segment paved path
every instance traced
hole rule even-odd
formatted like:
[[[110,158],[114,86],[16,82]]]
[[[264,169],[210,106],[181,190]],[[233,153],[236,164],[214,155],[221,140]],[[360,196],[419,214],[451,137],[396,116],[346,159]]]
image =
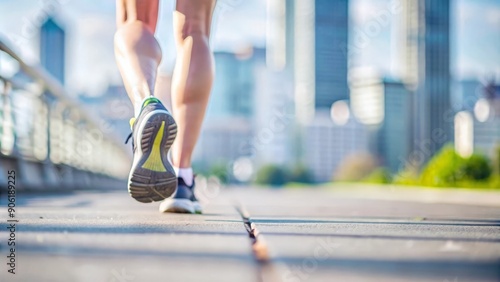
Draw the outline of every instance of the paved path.
[[[158,204],[139,204],[122,191],[100,192],[80,192],[56,195],[18,195],[16,242],[16,275],[7,273],[7,246],[6,211],[2,211],[0,237],[2,256],[0,281],[349,281],[500,281],[500,203],[490,199],[498,199],[500,193],[488,192],[480,193],[443,191],[375,188],[323,189],[316,188],[275,190],[247,187],[211,191],[205,198],[205,215],[160,214],[157,210]],[[6,210],[6,202],[3,197],[0,202],[2,208]]]

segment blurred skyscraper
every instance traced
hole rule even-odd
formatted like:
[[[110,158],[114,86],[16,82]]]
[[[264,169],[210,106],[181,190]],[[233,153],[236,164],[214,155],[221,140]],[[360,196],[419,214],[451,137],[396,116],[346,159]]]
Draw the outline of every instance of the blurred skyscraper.
[[[350,82],[351,90],[351,105],[355,116],[362,123],[368,126],[370,137],[370,151],[377,156],[381,160],[383,165],[388,168],[392,173],[402,169],[410,153],[411,147],[412,116],[411,105],[411,92],[407,89],[403,83],[389,79],[383,79],[377,76],[366,76],[352,78]]]
[[[250,144],[255,156],[255,163],[259,166],[268,164],[289,165],[294,166],[294,153],[292,148],[294,145],[294,127],[295,121],[293,113],[293,84],[287,71],[273,69],[266,65],[266,52],[262,49],[255,49],[253,61],[254,61],[255,90],[252,94],[255,100],[255,115],[253,119],[253,123],[255,130],[255,135]]]
[[[478,99],[482,96],[482,92],[483,88],[481,82],[477,80],[468,79],[470,80],[463,80],[459,82],[457,94],[458,94],[457,105],[458,110],[472,110],[474,106]]]
[[[427,0],[403,0],[404,13],[402,18],[403,42],[403,63],[406,67],[404,75],[404,80],[411,88],[415,89],[414,110],[414,144],[415,148],[426,146],[425,158],[429,158],[446,143],[453,140],[452,128],[453,124],[453,116],[450,105],[450,0],[435,1]]]
[[[287,30],[293,29],[294,33],[286,32],[287,36],[287,51],[292,52],[287,58],[293,57],[289,65],[293,76],[294,83],[295,109],[296,119],[302,124],[309,122],[314,118],[315,92],[315,49],[314,44],[315,36],[314,32],[315,24],[315,1],[283,0],[287,2],[286,23]]]
[[[120,85],[108,85],[105,91],[98,96],[88,96],[84,94],[79,95],[78,99],[91,115],[100,118],[105,122],[103,124],[107,134],[112,134],[119,140],[123,140],[130,132],[130,128],[129,119],[134,115],[133,111],[133,107],[128,97],[124,86]]]
[[[258,166],[269,164],[288,165],[294,156],[290,151],[293,144],[293,128],[294,121],[290,105],[293,105],[292,84],[287,71],[279,70],[269,67],[266,48],[250,48],[241,52],[234,53],[228,52],[215,52],[217,71],[210,103],[208,107],[207,118],[194,154],[195,161],[198,166],[207,169],[214,165],[226,164],[242,157],[249,157]]]
[[[495,151],[500,145],[500,84],[495,84],[493,81],[476,90],[480,97],[477,101],[474,107],[474,112],[473,116],[475,117],[473,125],[473,145],[474,151],[481,153],[486,154],[495,158]]]
[[[206,121],[203,126],[199,141],[194,152],[194,161],[198,167],[207,170],[214,166],[224,165],[241,157],[250,155],[250,151],[246,149],[253,132],[252,121],[254,114],[255,97],[254,92],[256,80],[255,67],[257,60],[265,60],[264,50],[259,49],[255,50],[250,47],[238,52],[215,52],[214,55],[217,68],[209,105],[208,105]]]
[[[378,148],[379,154],[384,157],[382,160],[385,166],[394,172],[404,169],[404,165],[411,152],[411,135],[412,126],[411,122],[412,108],[412,94],[402,82],[385,79],[381,82],[384,90],[384,120],[378,136]]]
[[[253,99],[252,95],[255,77],[253,73],[254,63],[252,58],[253,54],[253,50],[250,46],[249,49],[237,53],[219,51],[214,53],[217,69],[211,99],[207,114],[207,118],[239,117],[250,118],[253,111]]]
[[[349,92],[347,78],[347,58],[343,44],[348,43],[348,0],[316,0],[312,1],[296,0],[269,0],[268,5],[268,28],[267,45],[269,45],[267,62],[273,67],[284,67],[286,74],[293,80],[292,89],[294,96],[294,105],[295,111],[290,110],[290,114],[294,114],[297,125],[287,137],[283,134],[274,137],[276,152],[286,152],[287,149],[278,150],[278,140],[296,155],[294,163],[301,162],[312,172],[316,181],[326,181],[331,180],[333,171],[346,155],[356,150],[365,148],[366,138],[361,125],[353,120],[344,125],[335,125],[330,117],[330,109],[335,101],[349,100]],[[271,151],[263,155],[269,159],[273,156]]]
[[[315,3],[315,103],[315,109],[324,109],[329,110],[333,103],[339,100],[345,100],[349,99],[349,94],[347,78],[347,57],[341,46],[348,41],[348,0],[316,0]]]
[[[347,104],[344,103],[345,107],[341,108],[342,123],[335,123],[327,112],[321,112],[316,115],[313,121],[304,127],[304,141],[302,149],[304,153],[304,163],[307,169],[311,170],[314,182],[327,182],[332,180],[335,172],[346,157],[368,151],[368,146],[367,129],[365,125],[359,123],[349,112]]]
[[[42,66],[60,82],[64,85],[65,77],[65,32],[63,28],[55,22],[54,18],[50,17],[41,25],[40,36],[40,61]]]
[[[272,36],[268,36],[268,45],[272,46],[269,52],[273,57],[267,61],[280,65],[283,60],[287,68],[292,72],[295,83],[295,111],[299,122],[305,124],[313,119],[316,111],[328,111],[333,103],[339,100],[349,99],[349,92],[347,80],[347,67],[348,59],[342,45],[348,43],[348,12],[349,0],[317,0],[313,1],[291,0],[270,0],[268,4],[269,21],[268,30]]]
[[[296,28],[295,23],[295,0],[272,0],[267,2],[267,23],[265,64],[258,64],[256,70],[257,79],[255,92],[256,106],[255,126],[258,130],[255,142],[257,148],[256,165],[271,164],[297,166],[300,159],[298,147],[300,138],[296,138],[299,133],[296,126],[296,105],[303,104],[297,102],[297,87],[298,83],[294,80],[295,44],[300,42],[294,42]],[[305,83],[302,93],[307,93],[312,84],[306,83],[312,81],[314,70],[313,71],[314,62],[301,62],[306,64],[301,74],[307,75],[307,79],[299,75]],[[305,59],[310,58],[314,51],[309,42],[301,42],[300,46],[305,47],[309,55]],[[301,95],[302,98],[313,97],[312,95]],[[313,106],[312,99],[309,105]],[[313,94],[311,89],[308,94]],[[308,107],[300,107],[303,109]]]

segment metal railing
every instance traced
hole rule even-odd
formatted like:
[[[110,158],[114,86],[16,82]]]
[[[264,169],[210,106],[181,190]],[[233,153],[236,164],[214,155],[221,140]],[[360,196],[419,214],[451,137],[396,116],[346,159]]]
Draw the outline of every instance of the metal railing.
[[[61,84],[41,67],[26,64],[15,52],[0,40],[0,63],[7,62],[18,66],[17,75],[6,76],[0,64],[0,170],[18,169],[22,182],[26,188],[51,187],[66,185],[73,187],[88,187],[103,184],[102,180],[125,179],[130,168],[131,154],[121,143],[103,130],[106,122],[89,115],[84,108],[72,96],[68,95]]]

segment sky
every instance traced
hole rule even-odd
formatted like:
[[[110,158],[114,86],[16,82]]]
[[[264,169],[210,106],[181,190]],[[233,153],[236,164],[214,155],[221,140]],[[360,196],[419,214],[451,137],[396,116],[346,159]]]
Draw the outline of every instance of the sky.
[[[88,92],[95,95],[101,92],[110,83],[121,83],[114,59],[113,48],[113,34],[115,30],[115,0],[0,0],[0,38],[5,39],[30,63],[38,63],[38,35],[36,29],[49,14],[55,14],[57,20],[67,31],[67,87],[72,93]],[[473,78],[495,75],[500,81],[500,0],[452,0],[451,16],[452,59],[451,72],[456,79]],[[266,30],[266,0],[219,0],[215,14],[211,44],[215,50],[232,50],[251,45],[264,47]],[[381,27],[379,32],[369,38],[369,43],[350,58],[350,65],[354,67],[365,67],[377,70],[381,74],[397,77],[399,72],[399,51],[397,47],[399,14],[395,14]],[[351,0],[350,7],[351,27],[350,41],[354,40],[364,32],[370,23],[386,11],[393,0]],[[171,32],[171,18],[174,0],[162,0],[157,35],[164,53],[161,70],[168,72],[171,68],[175,59],[175,54]]]

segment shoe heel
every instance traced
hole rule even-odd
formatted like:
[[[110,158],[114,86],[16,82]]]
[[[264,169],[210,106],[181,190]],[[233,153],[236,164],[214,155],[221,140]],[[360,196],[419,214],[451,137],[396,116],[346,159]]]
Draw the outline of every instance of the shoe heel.
[[[131,176],[129,180],[129,192],[132,197],[140,202],[147,203],[155,201],[161,201],[171,196],[175,191],[177,187],[177,179],[174,171],[167,158],[167,153],[175,139],[177,131],[177,127],[175,122],[171,116],[165,111],[161,111],[149,117],[140,133],[140,148],[142,156],[138,163],[132,169]]]

